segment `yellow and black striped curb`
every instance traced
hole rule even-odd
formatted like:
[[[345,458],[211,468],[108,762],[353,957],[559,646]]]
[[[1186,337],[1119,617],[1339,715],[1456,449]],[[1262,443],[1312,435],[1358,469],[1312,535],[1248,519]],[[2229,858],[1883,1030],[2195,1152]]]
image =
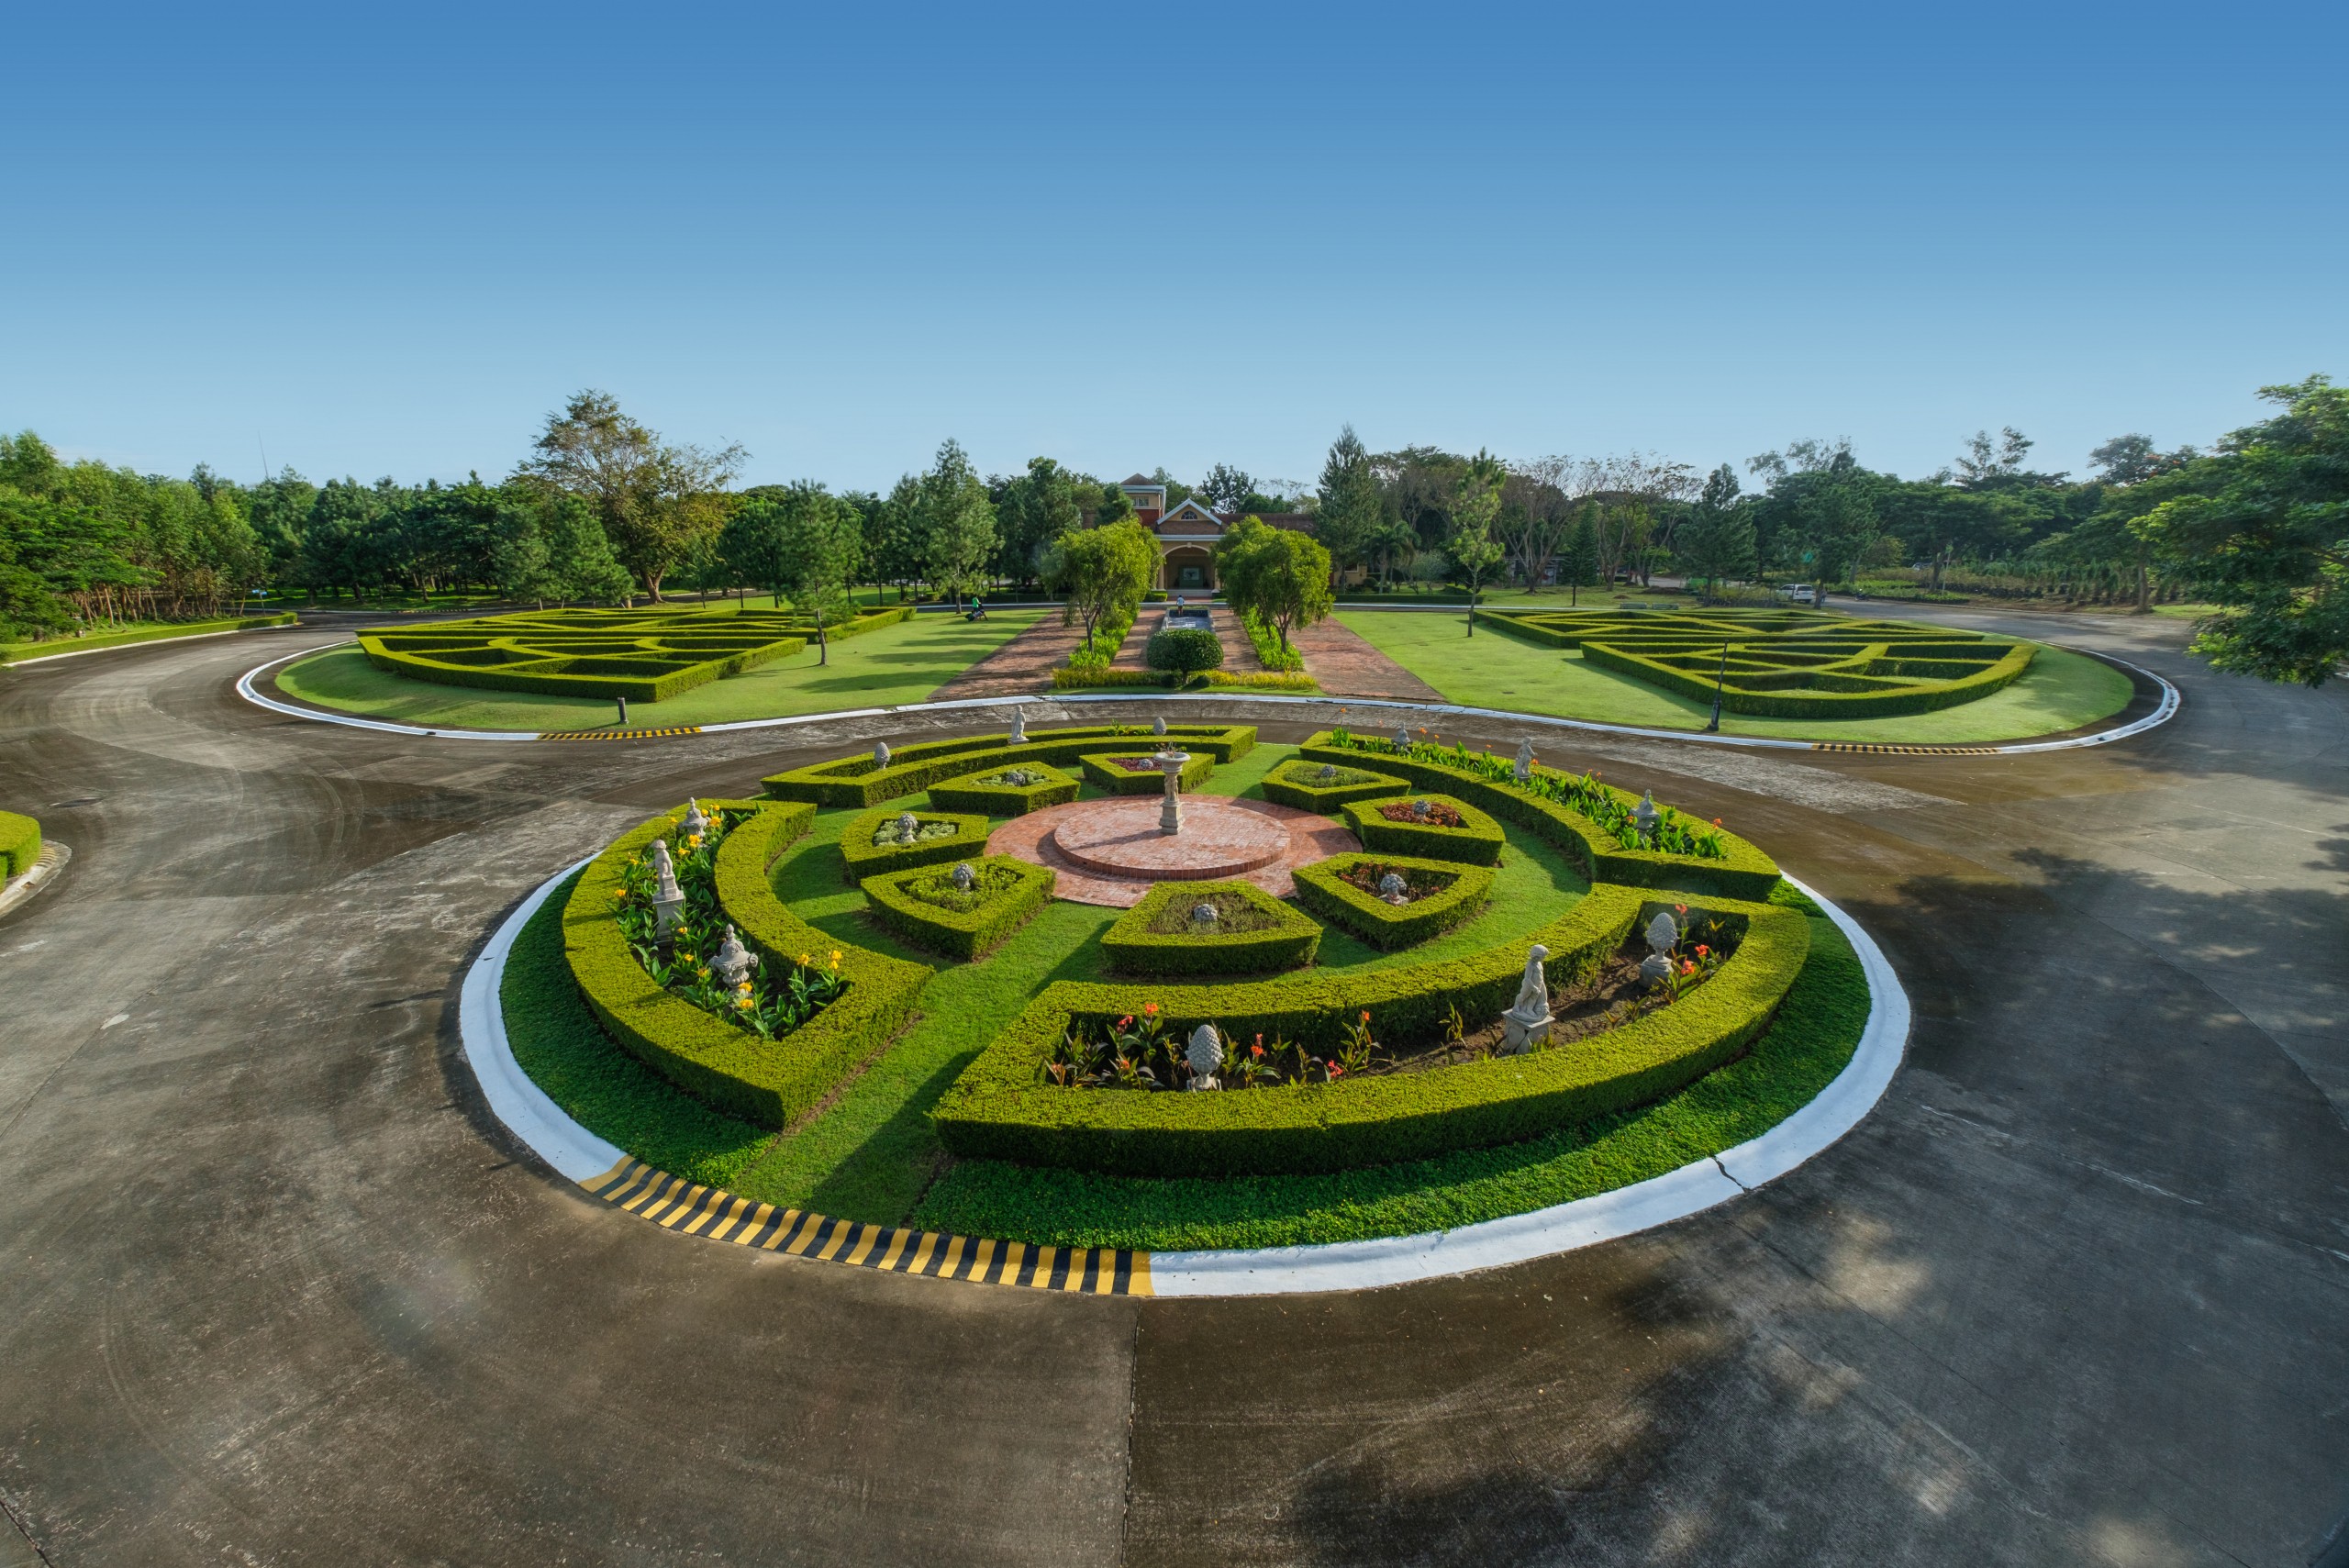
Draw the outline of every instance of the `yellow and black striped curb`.
[[[1822,751],[1853,753],[1949,756],[1982,756],[2001,754],[2000,748],[1842,742],[1813,742],[1812,750]]]
[[[1107,1248],[1066,1248],[973,1238],[849,1221],[753,1201],[663,1173],[630,1157],[581,1186],[625,1211],[683,1233],[778,1253],[897,1273],[1035,1289],[1107,1296],[1152,1296],[1149,1252]]]
[[[701,734],[699,726],[664,728],[591,730],[569,732],[541,732],[537,738],[541,740],[626,740]]]

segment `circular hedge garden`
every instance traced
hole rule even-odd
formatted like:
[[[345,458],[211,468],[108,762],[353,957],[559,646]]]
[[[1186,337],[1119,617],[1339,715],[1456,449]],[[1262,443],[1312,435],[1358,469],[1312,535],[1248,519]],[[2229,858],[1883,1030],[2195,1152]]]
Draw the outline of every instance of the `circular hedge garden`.
[[[1066,728],[960,738],[830,761],[766,778],[759,799],[682,805],[607,845],[527,928],[504,979],[507,1029],[520,1065],[573,1117],[646,1163],[750,1197],[862,1220],[1063,1245],[1175,1248],[1277,1244],[1422,1232],[1529,1210],[1646,1179],[1756,1136],[1811,1098],[1847,1062],[1867,1017],[1867,988],[1846,940],[1753,843],[1587,776],[1442,745],[1323,730],[1296,747],[1259,745],[1253,728],[1199,724],[1167,733],[1207,771],[1186,788],[1268,798],[1348,821],[1364,848],[1298,870],[1287,899],[1243,883],[1164,882],[1123,911],[1054,899],[1051,867],[986,852],[994,825],[1061,800],[1092,759],[1144,732],[1130,727]],[[1537,946],[1553,1025],[1523,1051],[1503,1027]]]

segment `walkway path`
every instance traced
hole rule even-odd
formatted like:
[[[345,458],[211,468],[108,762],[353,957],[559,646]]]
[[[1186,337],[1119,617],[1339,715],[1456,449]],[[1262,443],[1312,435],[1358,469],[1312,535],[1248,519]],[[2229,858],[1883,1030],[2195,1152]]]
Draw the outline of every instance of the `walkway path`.
[[[1329,695],[1343,696],[1374,696],[1423,702],[1442,702],[1448,699],[1333,617],[1291,633],[1291,645],[1304,657],[1307,670]]]
[[[1062,663],[1084,638],[1081,625],[1063,625],[1057,613],[1047,613],[1037,622],[930,695],[930,700],[941,701],[1049,692],[1052,685],[1052,671]]]

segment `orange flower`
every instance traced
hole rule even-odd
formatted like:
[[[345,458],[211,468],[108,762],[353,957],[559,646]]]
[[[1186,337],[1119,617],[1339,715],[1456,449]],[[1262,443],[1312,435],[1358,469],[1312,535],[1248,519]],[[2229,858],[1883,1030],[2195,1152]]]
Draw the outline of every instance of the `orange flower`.
[[[1333,1081],[1343,1074],[1344,1071],[1343,1067],[1338,1063],[1333,1062],[1324,1064],[1328,1079]]]
[[[1718,828],[1722,827],[1722,818],[1717,817],[1716,818],[1712,819],[1712,825]]]
[[[1159,1010],[1158,1005],[1154,1003],[1149,1003],[1144,1006],[1143,1011],[1145,1016],[1155,1016]]]
[[[1366,1009],[1359,1012],[1359,1021],[1366,1023],[1371,1016]]]
[[[1133,1021],[1132,1015],[1128,1015],[1120,1018],[1116,1027],[1121,1030],[1130,1027]]]

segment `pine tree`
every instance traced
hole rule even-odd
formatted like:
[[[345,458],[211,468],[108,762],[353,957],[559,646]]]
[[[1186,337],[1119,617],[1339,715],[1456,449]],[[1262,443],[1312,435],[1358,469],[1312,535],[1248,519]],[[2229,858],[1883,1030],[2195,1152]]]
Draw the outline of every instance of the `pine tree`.
[[[1596,584],[1598,566],[1599,545],[1595,517],[1595,504],[1586,502],[1578,513],[1559,559],[1558,575],[1560,582],[1570,588],[1570,606],[1578,606],[1578,588]]]

